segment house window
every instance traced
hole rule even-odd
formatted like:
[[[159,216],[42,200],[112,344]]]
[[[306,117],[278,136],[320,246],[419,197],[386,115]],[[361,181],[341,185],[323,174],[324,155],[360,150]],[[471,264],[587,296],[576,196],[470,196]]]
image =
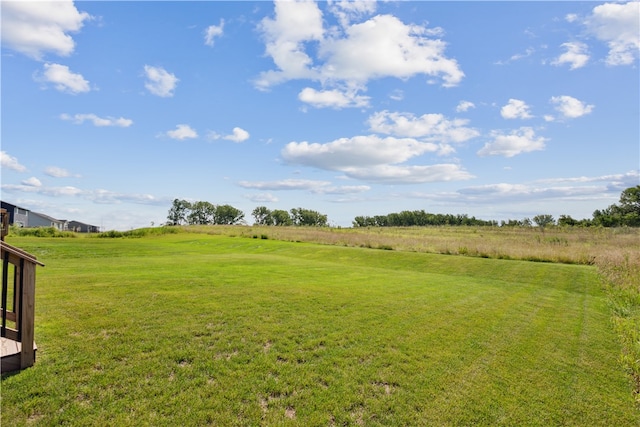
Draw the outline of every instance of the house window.
[[[15,213],[19,215],[27,215],[27,210],[19,208],[16,208]]]

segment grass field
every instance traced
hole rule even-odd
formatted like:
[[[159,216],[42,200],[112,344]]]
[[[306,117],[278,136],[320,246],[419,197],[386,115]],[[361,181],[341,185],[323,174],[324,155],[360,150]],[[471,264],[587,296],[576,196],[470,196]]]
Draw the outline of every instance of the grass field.
[[[373,249],[378,243],[342,246],[279,241],[257,229],[236,236],[183,233],[128,239],[8,237],[9,242],[34,254],[47,266],[38,270],[36,312],[37,361],[33,368],[2,378],[2,425],[301,425],[511,425],[639,426],[640,413],[632,395],[632,382],[620,363],[621,344],[611,323],[611,307],[594,266],[542,263]],[[376,247],[392,249],[387,242]]]

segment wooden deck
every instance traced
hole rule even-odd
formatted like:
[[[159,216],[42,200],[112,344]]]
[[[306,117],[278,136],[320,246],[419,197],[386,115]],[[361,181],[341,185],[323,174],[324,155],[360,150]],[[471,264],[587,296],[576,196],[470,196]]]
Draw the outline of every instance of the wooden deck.
[[[22,346],[20,342],[5,338],[0,338],[1,349],[0,370],[1,373],[15,371],[20,369],[20,361]],[[34,356],[33,354],[34,361],[37,348],[34,341]]]

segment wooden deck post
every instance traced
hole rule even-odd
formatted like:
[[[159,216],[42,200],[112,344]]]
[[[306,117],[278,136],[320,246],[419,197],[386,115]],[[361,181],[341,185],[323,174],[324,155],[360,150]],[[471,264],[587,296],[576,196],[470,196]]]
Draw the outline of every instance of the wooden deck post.
[[[35,362],[34,339],[35,303],[35,271],[36,263],[25,262],[24,265],[22,281],[23,282],[21,303],[22,301],[19,330],[21,331],[21,341],[22,345],[20,359],[20,370],[32,366]]]

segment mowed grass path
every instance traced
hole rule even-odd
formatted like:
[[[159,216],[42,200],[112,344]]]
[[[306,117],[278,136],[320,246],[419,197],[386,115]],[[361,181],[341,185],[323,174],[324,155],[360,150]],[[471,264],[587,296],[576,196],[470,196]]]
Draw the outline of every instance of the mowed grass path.
[[[334,425],[514,425],[637,426],[640,420],[628,380],[617,361],[621,350],[610,325],[610,315],[594,269],[587,267],[328,246],[234,237],[181,234],[133,239],[59,239],[9,238],[9,242],[34,253],[47,267],[37,270],[36,337],[39,350],[35,367],[2,379],[2,423],[8,425],[265,425],[329,426]]]

